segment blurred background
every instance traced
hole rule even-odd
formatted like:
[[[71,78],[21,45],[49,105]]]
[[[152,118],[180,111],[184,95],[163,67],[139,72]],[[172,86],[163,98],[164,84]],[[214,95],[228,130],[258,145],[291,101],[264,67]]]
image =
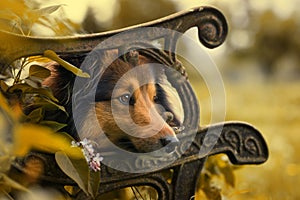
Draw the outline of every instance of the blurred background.
[[[206,5],[216,7],[223,12],[229,23],[229,34],[225,44],[214,50],[205,49],[220,70],[226,88],[226,120],[236,120],[245,121],[252,124],[261,131],[268,144],[270,152],[270,158],[265,164],[257,166],[245,166],[234,170],[236,183],[234,188],[225,186],[221,189],[225,199],[300,199],[300,192],[298,188],[300,184],[300,132],[300,14],[299,10],[300,0],[188,0],[182,1],[168,0],[103,0],[99,1],[85,0],[32,0],[30,1],[20,1],[20,7],[25,6],[32,9],[56,5],[61,5],[56,9],[48,10],[52,17],[40,23],[34,23],[25,20],[21,22],[15,16],[14,26],[6,23],[7,13],[9,9],[26,19],[26,14],[11,1],[5,1],[1,3],[0,22],[3,29],[24,34],[48,36],[63,35],[70,35],[106,31],[144,22],[162,17],[175,12],[193,7]],[[200,99],[201,109],[201,125],[206,125],[210,123],[210,107],[209,94],[206,87],[198,83],[195,88]],[[51,23],[56,22],[58,28],[48,27]],[[190,31],[190,35],[195,38],[196,32]]]

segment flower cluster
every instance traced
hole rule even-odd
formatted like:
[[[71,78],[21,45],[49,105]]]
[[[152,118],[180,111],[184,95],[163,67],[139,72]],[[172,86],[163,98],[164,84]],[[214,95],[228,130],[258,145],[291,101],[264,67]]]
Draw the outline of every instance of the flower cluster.
[[[100,153],[96,153],[95,155],[95,151],[93,147],[92,141],[87,139],[88,138],[84,138],[83,140],[78,142],[72,141],[72,147],[82,147],[82,151],[84,156],[86,160],[89,165],[90,169],[91,169],[96,172],[101,170],[100,165],[100,163],[103,159],[104,158],[100,156]]]

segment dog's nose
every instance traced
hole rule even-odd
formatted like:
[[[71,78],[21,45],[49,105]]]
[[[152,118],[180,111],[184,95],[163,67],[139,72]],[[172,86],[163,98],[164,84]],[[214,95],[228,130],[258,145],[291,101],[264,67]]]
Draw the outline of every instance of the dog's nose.
[[[173,136],[167,136],[165,137],[160,139],[160,141],[162,145],[163,146],[164,146],[166,153],[170,153],[174,152],[176,148],[179,144],[179,139],[178,141],[177,137]]]

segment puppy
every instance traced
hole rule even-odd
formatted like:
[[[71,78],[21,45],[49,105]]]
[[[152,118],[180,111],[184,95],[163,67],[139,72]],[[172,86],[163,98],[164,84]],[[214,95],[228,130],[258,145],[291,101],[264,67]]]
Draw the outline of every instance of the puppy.
[[[69,126],[69,131],[71,135],[76,136],[80,139],[87,138],[96,142],[101,148],[105,148],[112,144],[120,148],[133,152],[151,152],[164,147],[167,153],[173,152],[178,144],[175,129],[181,127],[184,119],[183,108],[179,96],[174,88],[169,82],[165,72],[165,68],[157,64],[153,59],[143,56],[137,51],[131,51],[124,57],[115,59],[110,63],[111,58],[117,57],[117,50],[106,50],[99,58],[102,64],[107,62],[111,64],[101,73],[101,77],[97,84],[95,95],[94,102],[87,102],[84,116],[82,122],[74,128],[74,122],[70,119]],[[51,88],[54,94],[66,108],[72,119],[73,114],[72,107],[73,84],[76,77],[64,69],[56,63],[51,63],[46,66],[51,70],[51,76],[42,83]],[[104,66],[95,66],[99,68]]]

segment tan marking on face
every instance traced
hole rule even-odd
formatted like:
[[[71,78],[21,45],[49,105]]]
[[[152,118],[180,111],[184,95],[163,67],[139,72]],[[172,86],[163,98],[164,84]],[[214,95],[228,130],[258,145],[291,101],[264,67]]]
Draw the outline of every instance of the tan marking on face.
[[[133,106],[130,110],[131,116],[134,122],[138,125],[142,126],[149,125],[152,119],[151,118],[150,113],[150,109],[153,109],[155,105],[154,104],[153,98],[156,94],[156,92],[154,84],[148,84],[143,86],[142,86],[134,92],[133,97],[135,101]]]
[[[153,98],[156,96],[156,87],[153,80],[155,81],[154,74],[149,71],[141,71],[141,73],[132,73],[121,82],[120,86],[116,91],[112,100],[115,107],[120,110],[125,109],[129,109],[129,117],[127,112],[117,112],[118,116],[113,116],[112,111],[112,101],[103,101],[95,103],[95,110],[98,122],[94,122],[88,119],[88,118],[93,116],[87,116],[87,120],[84,123],[84,130],[89,130],[90,132],[86,134],[93,138],[99,137],[99,135],[104,133],[111,141],[117,145],[120,139],[128,138],[139,152],[147,152],[156,150],[162,147],[160,139],[167,136],[175,136],[175,132],[173,130],[163,119],[160,113],[156,109],[156,105]],[[134,105],[125,105],[118,101],[118,97],[128,92],[133,93],[132,96],[134,99]],[[120,129],[116,123],[119,120],[128,127],[134,127],[130,131],[138,137],[134,137]],[[149,132],[153,131],[153,127],[146,126],[151,123],[161,123],[160,129],[156,130],[156,134],[149,136]],[[142,79],[152,80],[143,86],[138,87]],[[96,128],[92,128],[94,123],[98,123],[103,131],[97,130]]]

